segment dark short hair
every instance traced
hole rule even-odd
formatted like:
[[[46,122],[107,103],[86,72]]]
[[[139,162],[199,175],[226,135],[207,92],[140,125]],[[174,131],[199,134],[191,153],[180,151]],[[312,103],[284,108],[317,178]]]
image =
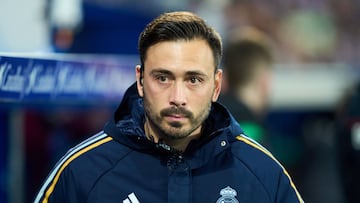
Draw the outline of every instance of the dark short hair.
[[[224,46],[224,53],[223,60],[224,72],[226,72],[226,79],[230,88],[236,88],[244,85],[253,80],[257,71],[261,67],[257,66],[260,63],[264,64],[263,68],[271,68],[274,61],[272,53],[269,44],[264,41],[249,37],[244,37],[234,40],[229,40]]]
[[[187,41],[197,39],[204,39],[208,44],[212,51],[214,58],[215,66],[215,70],[219,67],[222,55],[222,44],[220,35],[201,18],[193,13],[184,11],[180,11],[176,12],[165,13],[159,16],[149,23],[142,32],[139,37],[138,43],[138,47],[140,56],[141,67],[144,68],[144,63],[146,56],[147,51],[151,46],[161,42],[170,41],[176,41],[183,40]]]

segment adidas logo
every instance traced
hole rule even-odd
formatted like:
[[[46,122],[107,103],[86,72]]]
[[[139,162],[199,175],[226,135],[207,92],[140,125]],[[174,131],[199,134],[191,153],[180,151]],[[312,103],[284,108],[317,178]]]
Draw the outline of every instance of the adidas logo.
[[[129,197],[124,200],[123,199],[123,203],[140,203],[138,199],[137,198],[134,193],[132,193],[127,196]]]

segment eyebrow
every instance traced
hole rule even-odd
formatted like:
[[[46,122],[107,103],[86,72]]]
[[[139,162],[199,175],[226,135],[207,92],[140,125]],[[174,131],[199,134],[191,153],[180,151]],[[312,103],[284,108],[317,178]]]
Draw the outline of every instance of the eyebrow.
[[[155,69],[151,70],[150,75],[159,74],[159,73],[168,75],[172,75],[174,74],[170,71],[165,69],[158,68],[160,69]]]
[[[173,72],[172,72],[168,70],[159,68],[160,69],[155,69],[150,72],[150,75],[159,74],[159,73],[169,75],[174,75]],[[192,76],[196,75],[198,76],[209,77],[206,74],[200,71],[188,71],[184,74],[187,76]]]

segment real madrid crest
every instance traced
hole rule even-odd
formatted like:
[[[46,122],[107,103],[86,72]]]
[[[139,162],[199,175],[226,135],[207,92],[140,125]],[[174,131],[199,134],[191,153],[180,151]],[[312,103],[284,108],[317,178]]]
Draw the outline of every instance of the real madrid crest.
[[[234,197],[237,196],[237,192],[229,186],[227,186],[227,187],[221,190],[220,193],[221,197],[215,202],[218,203],[239,203],[239,201]]]

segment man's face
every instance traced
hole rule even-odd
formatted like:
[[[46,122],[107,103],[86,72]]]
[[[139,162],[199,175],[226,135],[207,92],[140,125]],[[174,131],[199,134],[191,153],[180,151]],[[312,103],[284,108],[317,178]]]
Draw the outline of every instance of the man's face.
[[[214,75],[214,58],[211,50],[207,43],[203,40],[192,40],[190,41],[171,41],[158,43],[150,47],[147,52],[146,59],[144,63],[143,81],[140,85],[141,74],[139,65],[136,69],[136,73],[139,93],[144,99],[144,106],[149,125],[157,136],[175,139],[179,139],[187,137],[193,134],[199,134],[201,130],[201,124],[208,116],[212,101],[216,101],[219,95],[221,86],[222,73],[219,69]]]

